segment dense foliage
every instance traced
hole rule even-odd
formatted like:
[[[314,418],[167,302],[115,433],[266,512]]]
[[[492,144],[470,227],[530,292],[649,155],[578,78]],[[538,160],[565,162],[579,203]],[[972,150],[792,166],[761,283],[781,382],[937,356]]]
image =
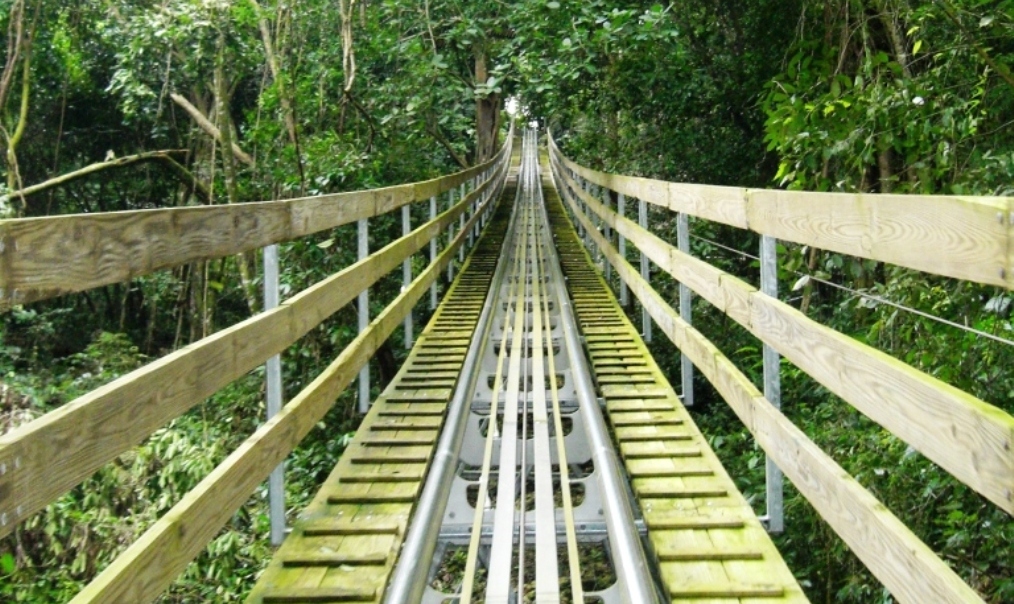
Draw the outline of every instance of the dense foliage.
[[[554,132],[572,157],[595,168],[683,181],[835,191],[1009,195],[1014,177],[1014,2],[1005,0],[678,0],[668,4],[606,0],[521,0],[508,4],[445,0],[236,0],[0,0],[0,28],[8,34],[0,85],[0,142],[4,169],[0,211],[6,217],[244,202],[350,190],[433,177],[481,161],[500,143],[502,99],[514,94]],[[17,308],[0,317],[0,421],[7,432],[149,361],[243,319],[259,308],[258,257],[245,255],[163,271],[113,286]],[[263,375],[253,372],[166,427],[0,541],[0,600],[33,601],[66,600],[252,432],[263,412]],[[883,299],[1012,340],[1010,293],[791,245],[781,249],[783,296],[804,312],[1010,412],[1014,411],[1013,348],[888,305]],[[1013,520],[785,363],[783,396],[788,414],[992,602],[1014,601]],[[813,601],[884,602],[890,597],[796,493],[789,490],[786,532],[778,542]],[[167,601],[241,599],[269,555],[264,497],[258,492],[163,598]],[[763,455],[707,383],[699,381],[696,417],[746,494],[763,510]],[[330,469],[357,421],[347,394],[289,462],[289,509],[295,514]],[[353,226],[282,245],[283,293],[294,293],[354,261]],[[287,395],[297,393],[355,334],[354,309],[340,312],[283,354]],[[692,224],[694,253],[745,279],[757,281],[755,261],[711,244],[754,252],[756,236],[701,221]],[[700,300],[695,322],[753,377],[759,379],[760,344]],[[397,337],[374,361],[374,374],[389,380],[402,355]],[[373,221],[372,250],[401,233],[394,218]],[[377,311],[397,294],[399,282],[388,278],[373,288],[371,304]],[[657,337],[654,350],[678,384],[678,355]],[[652,214],[655,231],[675,240],[671,215]],[[675,285],[660,274],[655,282],[674,299]],[[85,178],[73,172],[97,164],[99,169]]]

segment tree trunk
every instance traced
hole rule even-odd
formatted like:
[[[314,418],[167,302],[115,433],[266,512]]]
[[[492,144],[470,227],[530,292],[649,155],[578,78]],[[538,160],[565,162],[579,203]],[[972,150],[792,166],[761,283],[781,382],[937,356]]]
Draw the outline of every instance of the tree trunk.
[[[267,63],[273,80],[277,88],[285,126],[289,139],[295,150],[295,156],[301,184],[301,193],[305,193],[305,174],[300,149],[294,105],[295,101],[289,94],[285,77],[281,70],[281,65],[276,52],[270,26],[260,6],[256,0],[251,0],[256,11]]]
[[[214,76],[216,91],[216,112],[221,128],[223,161],[225,173],[225,180],[228,203],[233,204],[238,202],[238,189],[236,179],[236,169],[233,149],[231,116],[229,108],[230,92],[226,81],[224,65],[225,41],[223,32],[219,38],[218,54],[216,60]],[[247,253],[239,253],[236,258],[240,276],[241,284],[248,307],[251,314],[257,314],[258,308],[256,290],[251,277]]]
[[[499,124],[499,95],[490,92],[487,96],[476,99],[476,147],[475,164],[481,163],[493,157],[498,146]],[[488,78],[485,50],[477,47],[475,53],[475,86],[485,84]]]

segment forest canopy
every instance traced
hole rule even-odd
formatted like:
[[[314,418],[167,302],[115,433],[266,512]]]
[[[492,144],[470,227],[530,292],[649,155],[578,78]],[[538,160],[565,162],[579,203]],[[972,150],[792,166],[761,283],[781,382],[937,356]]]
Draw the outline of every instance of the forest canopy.
[[[285,199],[424,180],[492,158],[508,129],[504,100],[517,97],[529,118],[551,128],[567,155],[592,168],[675,181],[822,191],[1014,196],[1014,0],[679,0],[671,3],[588,0],[485,2],[455,0],[0,0],[0,31],[6,32],[0,81],[0,219]],[[260,308],[260,258],[250,253],[149,274],[124,283],[15,308],[0,317],[0,433],[11,430],[135,368],[255,314]],[[263,375],[254,372],[162,430],[0,541],[0,600],[33,601],[66,600],[205,475],[257,425],[263,414]],[[780,255],[785,299],[813,317],[1012,413],[1014,350],[1000,341],[983,339],[854,293],[860,292],[1011,339],[1011,293],[800,246],[784,246]],[[865,484],[990,602],[1014,602],[1014,521],[788,366],[784,395],[788,415]],[[782,552],[813,601],[888,602],[890,597],[798,495],[789,492]],[[264,499],[256,495],[167,594],[164,601],[241,599],[270,555]],[[289,462],[288,507],[293,516],[317,489],[357,424],[354,401],[348,392]],[[763,454],[703,380],[697,419],[755,509],[763,510]],[[282,244],[283,298],[354,262],[353,226]],[[355,311],[349,307],[283,354],[286,394],[298,392],[355,336]],[[695,220],[693,252],[743,278],[756,279],[756,264],[713,244],[754,253],[757,236]],[[758,342],[698,300],[701,329],[742,366],[760,367]],[[382,385],[396,370],[405,352],[387,344],[373,363]],[[391,216],[371,226],[371,250],[399,236],[401,225]],[[373,288],[371,304],[377,310],[396,296],[401,283],[392,277]],[[678,353],[656,341],[656,357],[678,382]],[[652,230],[675,242],[675,221],[652,214]],[[674,295],[675,285],[661,278],[657,286]]]

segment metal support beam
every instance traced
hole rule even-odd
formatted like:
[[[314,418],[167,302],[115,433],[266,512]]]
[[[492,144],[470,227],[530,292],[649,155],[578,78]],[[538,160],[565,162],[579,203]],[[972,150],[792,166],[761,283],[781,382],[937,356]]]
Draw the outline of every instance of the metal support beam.
[[[460,185],[460,197],[459,201],[464,200],[467,194],[468,180]],[[466,247],[466,245],[462,245],[458,251],[458,259],[460,263],[464,262]],[[464,211],[459,218],[459,232],[464,228],[467,218]]]
[[[652,321],[648,311],[642,304],[642,335],[646,343],[652,342]],[[647,202],[643,200],[638,200],[638,222],[640,227],[646,230],[649,228],[648,223],[648,209]],[[643,251],[640,251],[640,270],[642,278],[650,283],[650,272],[649,259]]]
[[[625,309],[629,303],[629,297],[628,286],[624,280],[620,278],[620,303]],[[626,197],[623,193],[618,193],[618,213],[621,218],[625,216]],[[618,248],[621,258],[626,259],[626,239],[622,234],[618,234]]]
[[[686,354],[681,354],[681,375],[683,404],[688,407],[694,406],[693,378],[694,365]],[[689,221],[689,216],[685,213],[678,213],[677,218],[677,244],[679,249],[685,253],[690,254]],[[692,325],[692,296],[691,289],[685,284],[681,282],[679,286],[679,301],[680,315],[683,320]]]
[[[272,545],[277,547],[284,541],[286,525],[285,508],[284,463],[277,465],[269,476],[268,492],[270,527],[270,537]],[[275,308],[279,305],[279,257],[277,245],[268,245],[263,250],[263,272],[264,306],[265,311]],[[280,355],[275,355],[266,360],[266,402],[267,420],[271,419],[282,410],[282,385]]]
[[[435,235],[430,241],[429,246],[429,260],[430,264],[435,263],[437,255],[437,248],[439,235]],[[436,310],[438,300],[437,283],[435,279],[430,288],[430,311]],[[429,209],[429,218],[432,222],[437,216],[437,197],[431,195]]]
[[[607,210],[611,210],[611,195],[609,189],[600,186],[601,198],[604,205]],[[611,280],[611,271],[612,265],[605,257],[603,252],[604,275],[607,285],[612,289]],[[612,230],[606,223],[604,230],[605,237],[611,246],[612,243]]]
[[[447,278],[449,283],[453,281],[454,277],[454,263],[452,258],[448,264],[447,269]],[[448,224],[447,231],[447,245],[450,245],[454,238],[454,224],[452,222]],[[454,190],[453,188],[448,191],[448,209],[454,206]]]
[[[370,402],[370,377],[369,362],[361,369],[359,377],[359,400],[358,407],[360,413],[365,413],[369,410]],[[363,333],[369,325],[369,291],[367,287],[358,295],[358,333]],[[361,219],[357,221],[358,239],[358,260],[363,260],[369,255],[368,234],[368,219]]]
[[[404,341],[406,349],[412,349],[414,338],[413,317],[413,313],[411,310],[406,316],[404,320]],[[407,236],[411,231],[411,209],[409,205],[402,206],[402,237]],[[403,291],[409,287],[412,281],[412,257],[410,256],[403,261]]]
[[[766,502],[767,506],[766,523],[768,531],[772,533],[781,533],[784,529],[783,506],[783,479],[781,471],[770,458],[766,456]],[[761,266],[761,293],[778,298],[777,238],[762,235],[760,248]],[[764,395],[776,408],[780,408],[781,389],[780,384],[780,355],[771,347],[765,344],[763,348],[763,371]]]

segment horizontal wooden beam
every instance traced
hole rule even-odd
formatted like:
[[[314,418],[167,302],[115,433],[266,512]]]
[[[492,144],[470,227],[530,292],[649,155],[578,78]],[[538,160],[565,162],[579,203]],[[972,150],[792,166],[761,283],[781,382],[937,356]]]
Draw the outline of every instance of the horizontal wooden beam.
[[[449,210],[359,262],[306,289],[274,309],[266,311],[163,357],[0,437],[0,467],[9,470],[0,473],[0,519],[0,538],[12,531],[15,525],[75,486],[118,455],[139,443],[156,429],[193,407],[227,384],[259,366],[270,356],[278,354],[355,298],[362,291],[399,266],[405,258],[420,250],[468,210],[471,203],[501,181],[506,168],[497,172]]]
[[[452,189],[490,168],[507,153],[505,145],[492,160],[458,173],[426,181],[376,189],[287,200],[224,205],[70,215],[0,221],[0,312],[21,304],[124,281],[158,270],[196,261],[237,254],[393,211],[404,205],[429,198]]]
[[[880,502],[813,442],[765,398],[745,375],[703,335],[683,320],[618,252],[566,195],[562,195],[633,294],[638,298],[670,340],[685,354],[715,387],[768,454],[824,519],[899,601],[914,604],[929,602],[963,604],[982,601],[981,597]]]
[[[273,469],[290,453],[325,414],[372,356],[394,331],[451,261],[481,216],[481,211],[475,213],[447,248],[330,364],[328,368],[284,407],[280,413],[263,425],[120,556],[73,600],[73,604],[93,603],[150,602],[159,596],[200,552]],[[482,205],[483,210],[497,200],[492,197]]]
[[[564,156],[550,139],[551,153],[564,168],[595,184],[654,205],[796,243],[893,264],[934,274],[1014,289],[1014,197],[822,193],[676,183],[600,172],[581,166]]]
[[[766,295],[750,285],[697,258],[683,252],[605,206],[600,201],[580,189],[569,175],[561,173],[562,182],[584,201],[595,214],[681,283],[685,284],[855,408],[896,435],[1007,512],[1014,515],[1014,418],[1006,412],[858,341],[818,323],[783,302]]]

